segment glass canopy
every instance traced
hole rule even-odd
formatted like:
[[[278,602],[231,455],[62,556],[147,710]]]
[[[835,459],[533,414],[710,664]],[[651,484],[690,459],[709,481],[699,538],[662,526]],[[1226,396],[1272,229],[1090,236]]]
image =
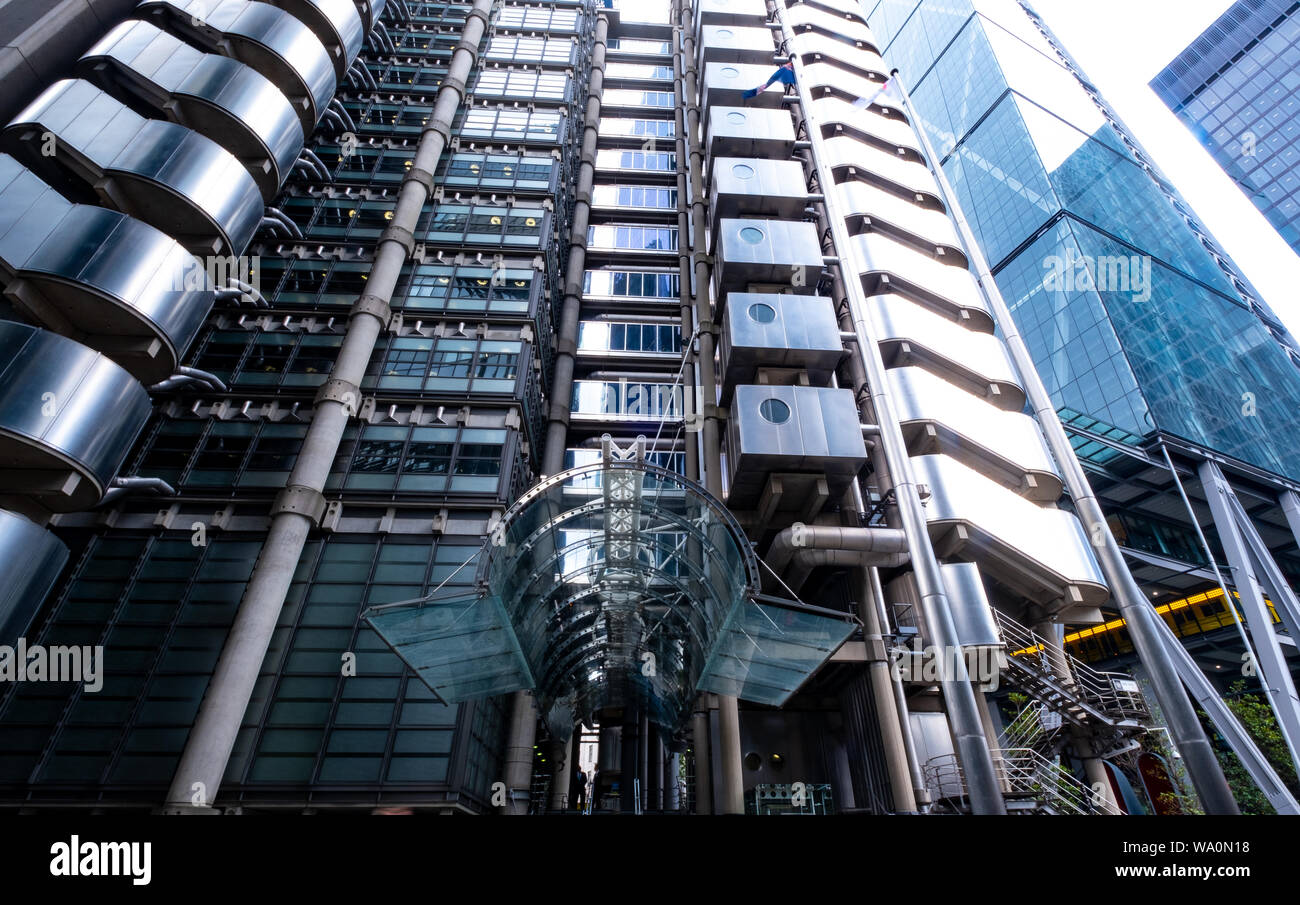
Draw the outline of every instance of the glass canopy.
[[[729,512],[696,483],[641,459],[603,461],[559,473],[533,487],[513,505],[488,539],[479,560],[478,593],[396,603],[369,609],[364,617],[404,661],[444,700],[453,701],[531,688],[553,733],[566,738],[576,722],[605,707],[635,706],[669,732],[681,727],[699,691],[712,691],[779,706],[836,650],[857,625],[853,616],[759,595],[758,565],[745,536]]]

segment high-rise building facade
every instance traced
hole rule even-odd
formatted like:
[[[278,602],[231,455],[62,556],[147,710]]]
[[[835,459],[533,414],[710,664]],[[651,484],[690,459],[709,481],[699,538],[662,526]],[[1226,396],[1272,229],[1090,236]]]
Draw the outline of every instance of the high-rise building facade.
[[[1213,511],[1224,490],[1235,485],[1250,515],[1244,531],[1268,550],[1293,588],[1300,577],[1297,549],[1295,423],[1282,409],[1293,409],[1299,386],[1294,342],[1028,3],[1005,0],[947,3],[882,0],[864,4],[885,57],[911,88],[916,112],[952,185],[1106,511],[1135,576],[1211,677],[1240,677],[1241,640],[1223,596],[1250,584],[1248,566],[1227,549],[1236,530]],[[1067,648],[1093,662],[1126,663],[1133,654],[1117,622],[1107,628],[1067,631]],[[1262,418],[1254,386],[1287,401]],[[1206,468],[1207,459],[1227,471],[1224,485]]]
[[[1053,146],[1086,208],[1061,206],[1032,146],[982,148],[968,176],[931,125],[934,90],[905,72],[920,118],[879,52],[907,28],[889,17],[875,33],[852,2],[676,1],[652,9],[581,1],[448,3],[398,0],[147,0],[95,29],[61,78],[39,85],[0,134],[0,274],[7,294],[0,329],[0,551],[6,576],[0,611],[0,806],[208,810],[692,811],[699,813],[1135,810],[1141,782],[1132,753],[1153,719],[1137,683],[1074,658],[1069,632],[1131,645],[1207,810],[1234,808],[1183,681],[1285,811],[1294,805],[1173,635],[1172,595],[1208,587],[1193,529],[1152,513],[1172,494],[1149,442],[1153,428],[1206,483],[1225,482],[1213,517],[1250,618],[1267,618],[1266,592],[1285,620],[1294,447],[1228,416],[1221,395],[1254,392],[1259,422],[1276,423],[1299,381],[1261,303],[1164,210],[1158,182],[1129,166],[1105,125]],[[1004,261],[1026,240],[1069,234],[1076,255],[1134,251],[1127,322],[1080,285],[1047,310]],[[1141,224],[1104,218],[1116,198],[1149,192]],[[1286,662],[1274,645],[1260,655],[1270,680]],[[1106,509],[1134,488],[1154,501]],[[1003,714],[1008,687],[1034,702]],[[1253,593],[1238,564],[1258,562]]]
[[[1294,93],[1300,81],[1294,70],[1300,54],[1295,47],[1300,36],[1300,8],[1288,0],[1241,0],[1231,6],[1149,82],[1164,103],[1183,121],[1292,248],[1300,254],[1300,179],[1294,172],[1300,156],[1300,125],[1294,105]]]

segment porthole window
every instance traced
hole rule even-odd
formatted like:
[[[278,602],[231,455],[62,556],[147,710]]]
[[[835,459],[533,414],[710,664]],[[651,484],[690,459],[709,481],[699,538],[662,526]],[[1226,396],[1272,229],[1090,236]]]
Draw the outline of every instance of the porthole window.
[[[734,37],[734,33],[732,30],[724,28],[719,28],[716,33],[718,37],[725,38],[730,38]]]
[[[747,310],[748,316],[754,321],[761,324],[765,324],[772,323],[776,318],[776,310],[771,306],[764,303],[754,303],[749,306]]]
[[[721,74],[727,78],[735,78],[739,76],[739,70],[734,67],[727,66],[721,68]]]
[[[726,116],[727,120],[732,123],[739,124],[746,122],[747,118],[743,113],[736,111],[731,111]]]
[[[757,244],[763,240],[765,235],[762,230],[755,227],[745,227],[740,230],[739,237],[749,244]]]
[[[762,758],[758,753],[751,752],[746,755],[744,759],[744,764],[746,768],[752,772],[756,772],[761,769],[763,762]]]
[[[740,179],[749,179],[754,175],[754,171],[752,167],[744,164],[736,164],[732,166],[732,173]]]
[[[790,414],[789,405],[778,399],[770,398],[760,403],[759,412],[764,419],[774,424],[782,424],[789,420]]]

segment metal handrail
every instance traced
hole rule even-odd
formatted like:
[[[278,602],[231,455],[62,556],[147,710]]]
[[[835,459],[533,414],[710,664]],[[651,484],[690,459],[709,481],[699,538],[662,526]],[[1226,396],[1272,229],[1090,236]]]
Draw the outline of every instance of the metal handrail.
[[[1122,811],[1108,799],[1055,763],[1031,748],[1001,748],[993,751],[997,777],[1008,798],[1030,798],[1060,813],[1083,815],[1123,815]],[[967,796],[965,777],[955,753],[932,758],[923,766],[927,786],[936,800],[945,799],[964,803]]]
[[[1099,712],[1112,721],[1149,719],[1151,713],[1140,691],[1122,690],[1122,685],[1133,680],[1124,673],[1098,671],[1063,650],[1058,655],[1063,659],[1072,675],[1062,677],[1048,655],[1049,642],[1030,629],[1000,611],[994,610],[994,615],[1009,652],[1008,662],[1030,668],[1055,682],[1063,693],[1073,686],[1078,701]]]

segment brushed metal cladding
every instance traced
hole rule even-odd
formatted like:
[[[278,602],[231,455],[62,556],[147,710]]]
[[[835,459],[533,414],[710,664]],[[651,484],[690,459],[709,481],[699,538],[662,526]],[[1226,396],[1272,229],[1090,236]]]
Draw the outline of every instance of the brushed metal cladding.
[[[948,309],[959,316],[980,317],[981,322],[992,323],[986,304],[972,275],[964,266],[952,266],[893,238],[876,232],[851,237],[865,269],[861,274],[864,286],[872,293],[892,291],[927,301],[933,306]]]
[[[765,0],[699,0],[695,9],[695,32],[699,33],[702,26],[708,25],[766,26],[767,10]]]
[[[71,203],[8,155],[0,155],[0,282],[19,310],[42,326],[109,355],[143,383],[152,384],[170,376],[200,329],[215,300],[203,264],[169,236],[146,224],[112,210]]]
[[[752,508],[758,501],[770,473],[806,472],[823,474],[832,499],[838,499],[866,463],[866,451],[853,392],[846,389],[793,386],[760,386],[744,385],[736,387],[727,425],[730,484],[727,503],[731,509]]]
[[[0,585],[0,645],[13,646],[18,638],[24,635],[37,611],[58,578],[69,556],[69,550],[57,537],[26,518],[11,512],[0,510],[0,573],[5,579]]]
[[[886,151],[867,142],[841,135],[822,142],[828,164],[841,182],[855,179],[876,182],[894,190],[921,196],[936,206],[941,206],[938,186],[932,173],[924,164]]]
[[[880,49],[870,29],[858,19],[846,15],[838,16],[833,13],[813,6],[800,4],[783,10],[783,16],[796,35],[814,29],[832,37],[839,36],[845,41],[863,42],[878,53]]]
[[[802,57],[809,56],[815,57],[807,62],[818,62],[814,59],[818,56],[831,60],[838,60],[860,69],[875,72],[887,77],[890,69],[881,56],[863,42],[852,43],[815,32],[796,33],[792,44],[794,51]]]
[[[939,565],[944,585],[949,597],[958,645],[962,647],[1000,647],[1004,646],[990,602],[976,563],[956,562]],[[897,607],[909,604],[921,624],[925,622],[914,574],[907,571],[885,585],[886,597]]]
[[[158,116],[188,127],[215,141],[239,159],[257,183],[265,201],[274,199],[305,144],[302,126],[290,102],[271,81],[247,65],[227,57],[202,52],[146,21],[131,20],[121,23],[82,56],[76,67],[77,74],[118,96],[126,95],[147,105]]]
[[[375,25],[379,20],[386,7],[386,0],[353,0],[354,5],[361,18],[364,35],[369,35]]]
[[[921,368],[903,367],[887,370],[889,389],[910,455],[941,453],[951,456],[1028,499],[1049,503],[1059,500],[1064,484],[1036,421],[1023,413],[1005,411]]]
[[[137,9],[137,13],[205,51],[231,57],[252,67],[272,81],[293,105],[305,135],[310,136],[337,89],[338,77],[329,53],[309,28],[294,16],[269,4],[250,0],[143,0]]]
[[[760,293],[730,293],[723,316],[720,344],[720,357],[723,369],[722,402],[728,403],[737,385],[755,382],[758,370],[763,368],[804,369],[816,383],[825,383],[846,354],[843,348],[833,302],[830,298],[818,296]]]
[[[740,216],[763,216],[778,219],[798,220],[803,217],[809,194],[802,165],[796,160],[774,160],[757,158],[714,157],[711,162],[711,176],[709,193],[710,209],[715,219],[732,218]]]
[[[67,172],[90,186],[105,204],[165,231],[197,254],[237,254],[245,248],[259,226],[264,206],[256,184],[241,162],[215,142],[181,125],[142,117],[94,85],[81,79],[57,81],[14,119],[0,135],[1,142],[49,183],[66,182]],[[46,135],[53,137],[54,156],[45,156]]]
[[[909,123],[884,115],[871,108],[855,107],[852,102],[836,96],[826,96],[813,100],[811,104],[818,120],[822,123],[824,138],[847,137],[889,146],[887,153],[894,154],[901,148],[921,158],[922,154],[920,142]],[[937,195],[934,202],[938,206]]]
[[[950,563],[941,565],[944,584],[953,602],[952,613],[960,647],[1001,647],[1003,643],[978,567],[975,563]]]
[[[727,25],[704,25],[700,31],[698,40],[700,47],[697,65],[712,62],[724,62],[774,65],[776,51],[772,36],[772,30],[766,27]]]
[[[151,414],[148,392],[128,372],[102,354],[65,337],[24,324],[0,320],[0,493],[28,495],[53,512],[80,511],[98,503]]]
[[[928,369],[1003,410],[1018,412],[1023,410],[1026,398],[1018,373],[1003,342],[995,335],[967,328],[962,322],[945,317],[902,296],[887,294],[867,298],[866,306],[886,367],[914,365]]]
[[[1072,606],[1095,607],[1108,600],[1109,593],[1080,521],[1069,511],[1041,506],[1022,498],[953,458],[942,455],[922,455],[911,459],[917,480],[927,486],[931,492],[925,508],[930,533],[941,556],[977,561],[983,572],[1034,599],[1052,602],[1046,605],[1051,611]]]
[[[943,248],[947,261],[968,262],[953,222],[946,213],[926,207],[869,183],[851,181],[838,186],[839,193],[844,202],[842,209],[850,220],[850,227],[856,231],[885,232],[927,251]],[[864,217],[864,221],[852,222],[855,217]]]
[[[718,236],[714,276],[720,295],[735,291],[747,291],[751,284],[776,284],[792,288],[796,293],[812,294],[824,264],[820,240],[816,227],[813,223],[762,219],[719,219],[714,226]]]
[[[717,106],[711,110],[712,115],[707,127],[705,149],[710,159],[722,156],[751,157],[786,160],[793,154],[795,138],[792,119],[789,113],[782,109],[736,106]]]
[[[352,63],[360,53],[365,36],[363,20],[352,0],[265,0],[272,5],[289,13],[306,25],[325,47],[333,64],[337,81],[342,82]]]

